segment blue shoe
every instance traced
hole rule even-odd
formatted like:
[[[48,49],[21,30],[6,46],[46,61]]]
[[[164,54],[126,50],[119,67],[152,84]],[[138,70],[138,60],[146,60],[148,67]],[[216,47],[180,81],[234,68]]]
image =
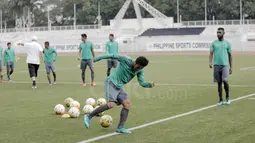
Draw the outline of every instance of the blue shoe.
[[[219,101],[220,102],[216,104],[219,106],[224,105],[223,101]]]
[[[226,102],[227,105],[230,105],[231,102],[230,99],[227,99]]]
[[[132,132],[122,127],[120,127],[116,129],[116,132],[126,134],[130,134]]]
[[[89,115],[84,115],[84,124],[86,127],[88,129],[90,125],[90,119]]]

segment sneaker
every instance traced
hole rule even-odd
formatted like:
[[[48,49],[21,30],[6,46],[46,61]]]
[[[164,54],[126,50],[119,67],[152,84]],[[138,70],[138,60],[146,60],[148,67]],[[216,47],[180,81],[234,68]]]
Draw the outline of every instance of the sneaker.
[[[55,85],[57,84],[56,81],[52,84]]]
[[[87,129],[90,127],[90,119],[89,115],[84,115],[84,124]]]
[[[37,89],[37,86],[32,86],[32,89]]]
[[[13,81],[11,80],[7,81],[10,83]]]
[[[223,101],[220,101],[216,104],[219,106],[224,105]]]
[[[95,82],[92,82],[91,84],[92,86],[96,86]]]
[[[132,132],[122,127],[120,127],[116,129],[116,132],[126,134],[130,134]]]
[[[230,99],[227,99],[225,104],[230,105],[231,102]]]
[[[82,86],[85,87],[87,86],[86,83],[83,83]]]
[[[54,84],[50,83],[49,86],[52,86]]]

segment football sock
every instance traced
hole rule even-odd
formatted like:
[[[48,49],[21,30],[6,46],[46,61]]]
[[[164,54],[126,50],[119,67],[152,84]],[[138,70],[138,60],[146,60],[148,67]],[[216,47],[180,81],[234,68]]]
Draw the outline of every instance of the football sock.
[[[83,83],[85,83],[85,71],[82,71],[82,76],[81,74],[82,78]]]
[[[222,96],[222,82],[218,82],[218,89],[219,101],[223,101]]]
[[[222,82],[224,83],[224,87],[226,94],[226,99],[229,99],[229,85],[227,81]]]
[[[50,85],[51,83],[51,81],[50,74],[47,74],[47,78]]]
[[[54,82],[56,82],[56,73],[54,71],[53,75],[54,79]]]
[[[110,109],[107,104],[103,104],[105,105],[102,105],[97,108],[90,114],[89,115],[90,119],[91,118],[102,112],[106,111],[106,110]]]
[[[91,71],[91,81],[94,82],[94,71]]]
[[[108,68],[107,71],[107,76],[111,75],[110,74],[111,68]]]
[[[120,119],[119,123],[118,128],[123,127],[128,117],[129,109],[127,109],[123,107],[120,114]]]

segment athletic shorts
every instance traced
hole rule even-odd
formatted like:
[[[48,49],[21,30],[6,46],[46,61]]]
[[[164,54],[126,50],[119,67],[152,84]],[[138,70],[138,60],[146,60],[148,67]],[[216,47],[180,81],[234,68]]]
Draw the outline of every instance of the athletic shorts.
[[[108,60],[107,63],[107,67],[109,68],[113,68],[111,67],[116,68],[118,64],[118,61],[116,60]]]
[[[0,70],[2,70],[2,61],[0,59]]]
[[[6,64],[6,68],[8,72],[10,71],[14,71],[14,62],[7,62]]]
[[[86,70],[86,68],[88,65],[90,69],[93,69],[93,64],[92,59],[87,59],[89,60],[83,59],[82,59],[80,67],[81,70]]]
[[[46,73],[50,73],[50,71],[54,72],[55,74],[56,70],[54,64],[55,63],[45,63],[45,65]]]
[[[38,70],[40,65],[34,64],[28,64],[28,67],[30,78],[35,77],[39,76],[38,75]]]
[[[125,90],[117,88],[110,80],[111,79],[106,79],[104,83],[104,87],[105,97],[108,103],[109,102],[115,102],[117,106],[118,105],[121,105],[122,102],[128,98],[128,94],[123,91]]]
[[[228,81],[229,71],[229,70],[228,66],[220,65],[214,65],[214,82],[223,81]]]

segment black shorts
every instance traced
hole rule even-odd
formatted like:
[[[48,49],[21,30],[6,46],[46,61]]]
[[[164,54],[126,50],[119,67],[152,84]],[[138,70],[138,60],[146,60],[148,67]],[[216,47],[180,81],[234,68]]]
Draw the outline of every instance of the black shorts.
[[[34,64],[28,64],[28,68],[31,79],[33,77],[37,77],[38,73],[38,70],[40,65]]]

